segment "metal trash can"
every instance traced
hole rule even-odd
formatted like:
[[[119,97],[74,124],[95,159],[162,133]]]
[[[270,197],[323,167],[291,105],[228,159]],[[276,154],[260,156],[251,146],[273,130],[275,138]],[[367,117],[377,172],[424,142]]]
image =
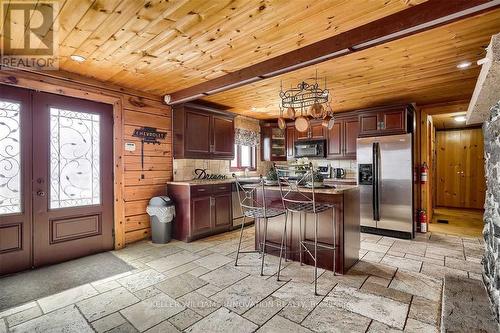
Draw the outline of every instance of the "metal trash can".
[[[152,242],[154,243],[163,244],[168,243],[171,239],[172,226],[172,222],[175,216],[175,207],[173,201],[169,197],[165,196],[160,196],[151,198],[147,207],[147,212],[150,216],[151,227],[152,231]]]

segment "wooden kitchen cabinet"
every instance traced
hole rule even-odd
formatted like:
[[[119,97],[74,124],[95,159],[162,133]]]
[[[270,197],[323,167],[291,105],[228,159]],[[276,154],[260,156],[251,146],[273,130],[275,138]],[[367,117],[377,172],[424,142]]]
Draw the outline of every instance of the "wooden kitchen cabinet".
[[[174,201],[176,209],[176,215],[173,225],[173,238],[187,242],[189,242],[196,239],[230,230],[232,223],[232,184],[228,183],[193,185],[188,182],[175,182],[168,184],[167,188],[168,196]]]
[[[296,130],[295,131],[296,135],[295,136],[295,140],[318,140],[325,139],[326,137],[326,133],[325,129],[322,125],[320,120],[311,120],[310,122],[310,126],[308,130],[304,132],[300,132]]]
[[[209,231],[212,227],[211,214],[207,214],[207,212],[210,212],[212,203],[212,196],[205,196],[203,197],[196,197],[191,199],[191,208],[192,212],[191,227],[191,235],[197,235],[205,233]]]
[[[173,144],[174,158],[211,159],[234,159],[234,115],[228,112],[215,109],[190,103],[174,107],[173,116]]]
[[[288,149],[287,144],[287,136],[285,131],[279,128],[276,122],[272,123],[261,123],[261,161],[286,161]]]
[[[208,114],[192,110],[185,110],[185,124],[184,139],[185,141],[184,156],[198,156],[202,158],[208,158],[210,154],[211,138],[210,128],[211,116]],[[192,133],[196,133],[198,135],[193,135]]]
[[[328,158],[337,159],[356,159],[356,152],[357,140],[359,133],[359,122],[358,117],[354,116],[355,117],[335,117],[335,122],[331,130],[328,131]]]
[[[309,134],[309,139],[314,140],[326,139],[325,138],[325,127],[322,126],[321,122],[319,123],[312,123],[310,127]]]
[[[221,116],[213,115],[212,118],[212,131],[213,143],[212,154],[217,158],[234,158],[234,122],[233,118],[230,118]]]
[[[295,129],[295,140],[306,139],[310,138],[309,137],[309,130],[305,131],[306,132],[301,132]]]
[[[351,118],[345,120],[343,124],[344,134],[344,157],[356,159],[357,147],[357,141],[359,134],[359,118]]]
[[[294,153],[295,133],[295,128],[293,125],[289,125],[286,129],[286,144],[287,150],[286,148],[287,154],[287,159],[293,158],[294,157]]]
[[[213,214],[214,212],[213,221],[214,225],[212,226],[215,228],[223,226],[229,226],[232,220],[232,216],[231,212],[232,206],[232,201],[231,193],[224,193],[222,194],[218,194],[213,196]]]
[[[412,121],[413,117],[413,105],[397,105],[393,106],[381,107],[358,111],[359,115],[359,136],[361,137],[385,135],[402,134],[411,132],[413,127]]]
[[[342,157],[342,146],[343,142],[342,137],[342,131],[343,123],[336,120],[331,130],[328,131],[328,142],[327,155],[329,158]]]

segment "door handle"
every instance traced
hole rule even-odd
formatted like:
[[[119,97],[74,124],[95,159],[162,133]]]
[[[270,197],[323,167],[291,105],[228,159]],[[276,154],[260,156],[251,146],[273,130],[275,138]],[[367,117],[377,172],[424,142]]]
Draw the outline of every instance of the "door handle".
[[[41,197],[43,197],[47,194],[43,191],[39,190],[38,192],[37,190],[37,195]]]

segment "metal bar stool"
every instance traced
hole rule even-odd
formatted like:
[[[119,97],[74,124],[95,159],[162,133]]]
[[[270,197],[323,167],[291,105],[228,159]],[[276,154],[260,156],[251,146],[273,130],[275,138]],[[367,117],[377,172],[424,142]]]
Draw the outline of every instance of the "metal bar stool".
[[[327,250],[334,251],[333,270],[335,276],[336,264],[336,240],[335,207],[333,204],[321,203],[316,202],[314,180],[314,171],[312,163],[301,165],[272,165],[278,176],[278,182],[282,200],[287,216],[290,214],[290,219],[293,224],[293,213],[297,213],[300,215],[299,234],[299,255],[301,265],[302,263],[302,253],[305,252],[311,257],[314,262],[314,292],[317,296],[317,257],[318,247]],[[332,209],[333,223],[333,246],[328,244],[318,243],[318,216],[322,213]],[[308,214],[314,214],[315,219],[314,224],[314,241],[307,240],[303,237],[302,218],[304,214],[304,224],[307,225],[306,218]],[[277,278],[279,282],[283,250],[287,247],[285,243],[287,224],[286,219],[281,241],[280,256]],[[314,254],[309,249],[306,244],[314,244]]]
[[[266,244],[268,219],[276,217],[285,214],[285,210],[277,208],[268,208],[266,202],[264,181],[262,175],[257,183],[242,184],[238,179],[234,173],[233,175],[236,182],[236,186],[241,208],[243,212],[243,220],[241,227],[240,235],[235,262],[235,266],[237,266],[239,254],[242,253],[261,253],[261,271],[260,275],[263,276],[264,261],[266,246],[275,246],[267,243]],[[264,229],[263,242],[259,242],[259,250],[247,251],[240,251],[245,221],[247,217],[255,219],[264,219]],[[262,203],[259,203],[256,198],[258,189],[262,189]]]

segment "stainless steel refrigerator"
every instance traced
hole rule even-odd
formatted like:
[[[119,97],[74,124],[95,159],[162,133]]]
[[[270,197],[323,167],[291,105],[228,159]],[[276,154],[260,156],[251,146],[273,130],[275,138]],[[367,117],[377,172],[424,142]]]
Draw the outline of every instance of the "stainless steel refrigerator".
[[[357,139],[358,182],[360,189],[360,221],[362,231],[404,238],[412,238],[414,234],[413,211],[413,176],[412,165],[413,151],[412,134],[362,138]]]

